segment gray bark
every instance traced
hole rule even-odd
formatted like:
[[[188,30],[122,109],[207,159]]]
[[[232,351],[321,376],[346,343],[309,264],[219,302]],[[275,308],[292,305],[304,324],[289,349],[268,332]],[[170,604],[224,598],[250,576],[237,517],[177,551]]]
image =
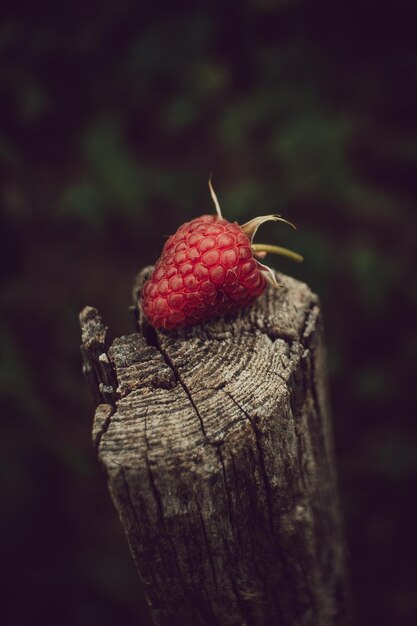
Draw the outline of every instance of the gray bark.
[[[94,424],[93,436],[98,455],[106,471],[111,495],[117,509],[146,592],[153,619],[157,625],[330,626],[349,623],[344,547],[336,486],[332,437],[325,383],[325,359],[319,301],[306,285],[279,274],[280,289],[270,288],[253,306],[234,316],[175,332],[157,332],[138,321],[139,332],[115,339],[109,349],[106,344],[106,330],[97,311],[88,306],[81,314],[84,368],[98,404]]]

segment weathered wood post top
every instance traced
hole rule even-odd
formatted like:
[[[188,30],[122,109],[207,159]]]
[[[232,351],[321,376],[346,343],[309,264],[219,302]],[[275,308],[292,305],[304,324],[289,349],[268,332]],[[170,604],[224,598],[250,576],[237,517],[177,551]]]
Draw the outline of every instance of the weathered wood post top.
[[[164,332],[145,327],[108,345],[105,328],[97,311],[89,306],[81,313],[84,369],[94,391],[97,405],[93,434],[98,455],[108,477],[109,489],[124,529],[147,596],[154,621],[159,625],[331,626],[347,623],[344,546],[336,491],[331,429],[326,396],[323,336],[318,299],[306,285],[279,274],[280,289],[271,288],[253,305],[234,316],[179,331]]]

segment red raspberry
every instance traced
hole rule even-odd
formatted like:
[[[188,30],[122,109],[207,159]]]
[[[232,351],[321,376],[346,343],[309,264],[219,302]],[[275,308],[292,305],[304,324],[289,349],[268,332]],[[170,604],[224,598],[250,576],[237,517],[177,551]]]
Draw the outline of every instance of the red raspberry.
[[[253,247],[251,241],[259,225],[265,221],[282,219],[277,216],[266,216],[254,219],[243,226],[229,222],[222,218],[217,199],[209,181],[210,190],[217,209],[217,215],[204,215],[182,225],[166,242],[161,256],[156,263],[153,273],[143,287],[141,294],[141,303],[142,309],[150,324],[157,328],[171,329],[182,326],[191,325],[238,310],[254,301],[265,289],[268,277],[272,282],[276,282],[273,272],[254,258],[254,254],[262,258],[265,254],[265,246],[259,244]],[[279,248],[283,254],[289,254],[294,258],[299,256]],[[272,251],[273,246],[267,246],[268,251]]]

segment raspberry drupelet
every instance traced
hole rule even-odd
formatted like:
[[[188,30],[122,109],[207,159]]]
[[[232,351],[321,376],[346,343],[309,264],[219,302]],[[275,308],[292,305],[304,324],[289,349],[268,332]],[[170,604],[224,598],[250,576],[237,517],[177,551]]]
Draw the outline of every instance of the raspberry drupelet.
[[[150,324],[157,328],[172,329],[183,326],[190,326],[240,309],[248,305],[264,292],[268,280],[277,285],[273,271],[258,261],[255,256],[262,258],[270,251],[286,255],[296,260],[301,260],[300,256],[283,248],[251,243],[259,225],[266,221],[287,221],[275,215],[259,217],[242,226],[236,223],[231,223],[222,217],[217,198],[209,180],[210,190],[218,215],[203,215],[180,226],[176,233],[169,237],[149,279],[142,288],[141,301],[142,310]]]

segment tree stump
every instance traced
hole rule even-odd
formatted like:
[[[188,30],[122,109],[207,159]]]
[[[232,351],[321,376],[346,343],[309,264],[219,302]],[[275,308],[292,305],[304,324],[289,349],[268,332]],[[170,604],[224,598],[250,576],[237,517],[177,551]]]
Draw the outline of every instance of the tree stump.
[[[174,332],[158,331],[138,321],[138,331],[106,344],[106,330],[97,311],[89,306],[80,314],[83,342],[84,369],[98,403],[92,437],[107,475],[109,488],[143,584],[155,624],[162,626],[265,626],[335,626],[349,623],[344,546],[336,488],[332,436],[325,386],[325,358],[319,301],[306,285],[278,273],[279,289],[270,288],[255,304],[235,316]],[[141,277],[134,294],[140,289]]]

